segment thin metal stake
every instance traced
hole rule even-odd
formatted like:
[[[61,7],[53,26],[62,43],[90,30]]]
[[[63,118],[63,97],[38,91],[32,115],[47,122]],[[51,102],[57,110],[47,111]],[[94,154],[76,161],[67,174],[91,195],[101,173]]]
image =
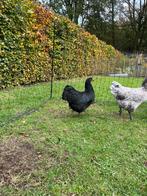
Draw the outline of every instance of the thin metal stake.
[[[54,20],[53,27],[53,42],[52,55],[51,69],[51,79],[50,92],[50,98],[52,98],[53,90],[53,86],[54,72],[54,57],[55,43],[55,22]]]

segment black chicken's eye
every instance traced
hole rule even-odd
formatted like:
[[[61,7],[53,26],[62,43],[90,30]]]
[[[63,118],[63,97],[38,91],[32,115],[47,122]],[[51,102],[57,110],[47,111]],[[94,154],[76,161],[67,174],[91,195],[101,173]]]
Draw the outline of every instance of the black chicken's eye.
[[[116,85],[117,89],[119,86],[120,85]]]

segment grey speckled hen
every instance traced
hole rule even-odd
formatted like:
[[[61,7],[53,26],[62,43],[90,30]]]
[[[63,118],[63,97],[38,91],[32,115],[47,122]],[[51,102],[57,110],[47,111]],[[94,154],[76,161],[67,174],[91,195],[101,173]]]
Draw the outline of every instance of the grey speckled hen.
[[[120,83],[113,81],[110,87],[111,91],[111,92],[114,96],[115,97],[120,109],[119,112],[120,116],[122,113],[122,109],[124,109],[128,111],[130,120],[132,120],[132,116],[131,113],[137,109],[139,105],[140,105],[144,102],[147,101],[147,78],[143,81],[142,86],[143,87],[137,88],[131,88],[123,86]]]

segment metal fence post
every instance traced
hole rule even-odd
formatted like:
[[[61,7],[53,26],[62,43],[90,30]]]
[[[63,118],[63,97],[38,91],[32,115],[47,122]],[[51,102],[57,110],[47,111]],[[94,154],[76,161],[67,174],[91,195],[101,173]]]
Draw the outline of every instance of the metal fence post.
[[[54,72],[54,62],[55,50],[54,52],[55,48],[55,19],[53,22],[53,38],[52,42],[53,42],[52,54],[51,58],[52,56],[51,67],[51,76],[50,91],[50,98],[52,98],[53,92],[53,86]]]

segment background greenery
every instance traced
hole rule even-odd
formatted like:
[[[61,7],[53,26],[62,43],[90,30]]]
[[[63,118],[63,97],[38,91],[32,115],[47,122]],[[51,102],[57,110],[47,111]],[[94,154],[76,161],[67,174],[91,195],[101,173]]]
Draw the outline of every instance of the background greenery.
[[[147,52],[147,2],[144,0],[98,0],[100,1],[94,0],[42,0],[46,6],[51,7],[55,12],[66,16],[76,23],[83,27],[90,32],[95,35],[100,39],[113,46],[121,51],[129,53]]]
[[[51,67],[54,62],[54,79],[70,78],[87,75],[100,73],[105,70],[106,72],[108,62],[112,59],[112,68],[114,65],[119,66],[121,54],[110,45],[106,45],[103,41],[99,40],[93,35],[92,35],[70,21],[68,18],[60,16],[51,12],[40,4],[32,0],[4,0],[0,2],[1,9],[0,12],[0,24],[1,22],[0,34],[0,88],[4,88],[9,86],[23,84],[27,84],[44,81],[49,81],[51,76]]]

